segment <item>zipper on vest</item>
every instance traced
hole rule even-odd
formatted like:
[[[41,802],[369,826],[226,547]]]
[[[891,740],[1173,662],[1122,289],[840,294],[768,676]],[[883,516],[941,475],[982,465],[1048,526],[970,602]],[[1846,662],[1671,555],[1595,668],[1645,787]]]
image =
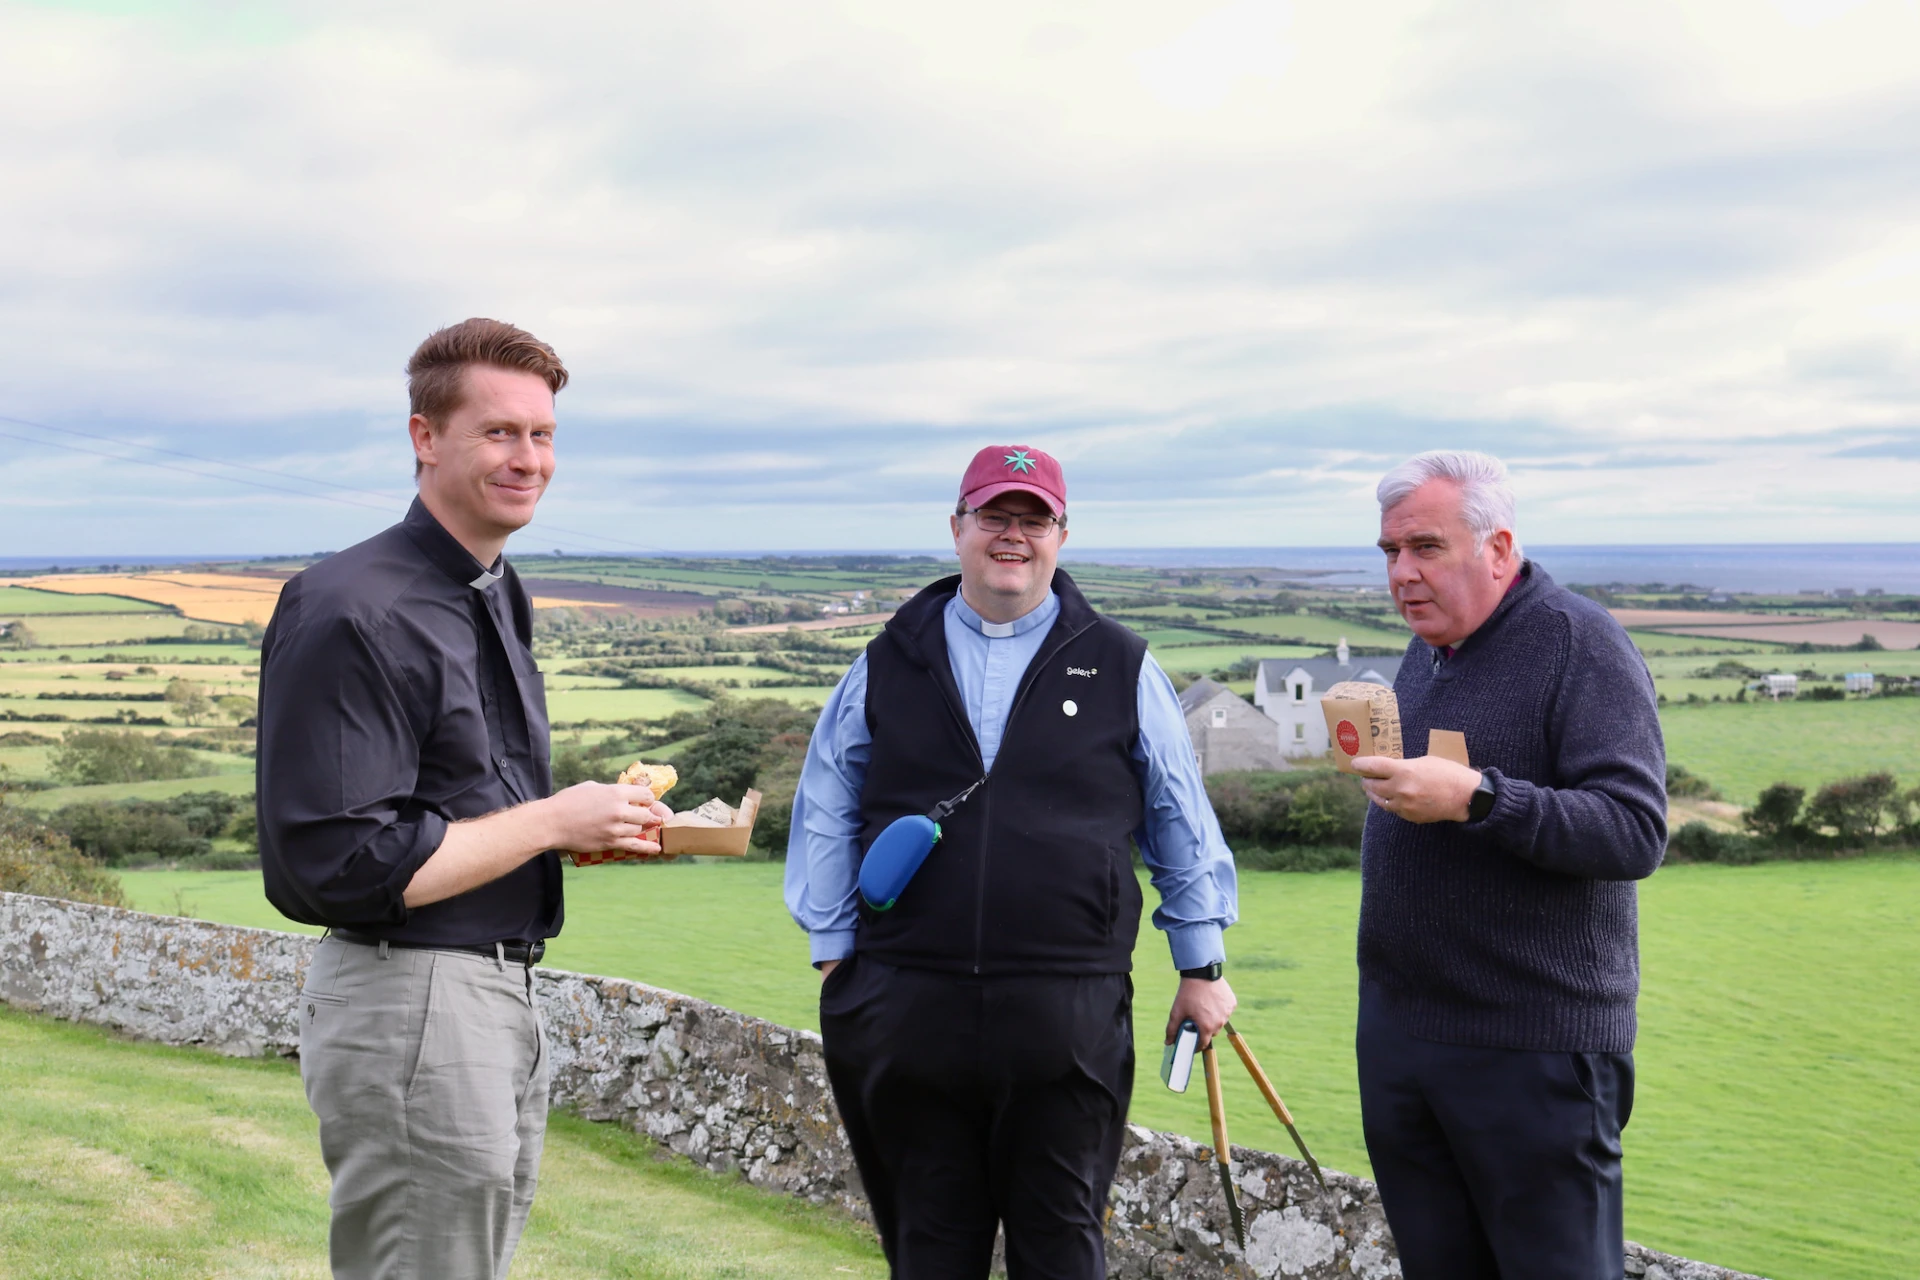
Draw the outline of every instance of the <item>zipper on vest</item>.
[[[988,845],[991,822],[991,770],[985,770],[988,785],[982,800],[981,842],[977,885],[974,976],[981,974],[984,963],[984,916]],[[1042,650],[1032,662],[1029,676],[1018,690],[1006,718],[1006,729],[1011,730],[1016,715],[1031,688],[1038,683],[1041,665],[1050,660],[1092,626],[1087,624],[1064,638],[1056,645]],[[985,766],[975,739],[977,761]],[[1006,736],[1003,731],[1002,744],[1004,749]]]

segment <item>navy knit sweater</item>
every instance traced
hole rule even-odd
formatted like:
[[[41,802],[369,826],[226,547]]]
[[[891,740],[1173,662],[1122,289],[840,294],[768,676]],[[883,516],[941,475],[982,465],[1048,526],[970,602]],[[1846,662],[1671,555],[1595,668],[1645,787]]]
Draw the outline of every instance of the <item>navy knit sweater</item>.
[[[1629,1052],[1635,1039],[1638,969],[1636,885],[1659,866],[1666,845],[1664,749],[1651,674],[1623,629],[1598,605],[1559,586],[1532,562],[1486,623],[1445,659],[1416,637],[1395,681],[1407,756],[1424,754],[1431,728],[1463,731],[1473,765],[1493,779],[1499,795],[1481,822],[1414,824],[1372,807],[1365,826],[1358,958],[1362,981],[1376,985],[1410,1036],[1465,1045],[1551,1051]]]

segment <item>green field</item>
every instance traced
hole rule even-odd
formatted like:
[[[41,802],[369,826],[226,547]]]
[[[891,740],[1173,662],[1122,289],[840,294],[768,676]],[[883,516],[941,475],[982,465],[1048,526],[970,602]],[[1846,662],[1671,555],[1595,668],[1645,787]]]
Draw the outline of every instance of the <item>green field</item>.
[[[9,795],[7,802],[26,809],[48,812],[63,805],[89,800],[158,800],[188,792],[213,791],[236,795],[252,794],[256,786],[252,759],[210,752],[195,752],[196,756],[211,764],[217,771],[213,775],[171,780],[60,787]]]
[[[1920,698],[1895,698],[1837,702],[1767,701],[1699,706],[1665,706],[1661,713],[1668,759],[1709,780],[1733,802],[1750,805],[1763,788],[1779,780],[1813,788],[1835,778],[1889,769],[1909,785],[1920,784]]]
[[[1692,865],[1664,869],[1642,888],[1644,984],[1639,1099],[1627,1136],[1630,1236],[1649,1245],[1789,1280],[1894,1280],[1910,1275],[1920,1227],[1909,1207],[1920,1199],[1920,1087],[1911,1064],[1920,1060],[1920,860],[1910,858],[1732,868]],[[632,977],[797,1026],[816,1027],[816,980],[780,900],[778,863],[570,869],[571,914],[548,959],[557,967]],[[1351,1055],[1358,876],[1349,872],[1310,876],[1243,872],[1240,923],[1229,935],[1230,976],[1242,1005],[1234,1021],[1255,1046],[1325,1164],[1366,1173]],[[1142,1066],[1132,1115],[1139,1122],[1206,1138],[1204,1093],[1167,1094],[1150,1068],[1173,985],[1163,939],[1144,928],[1136,974]],[[285,927],[261,898],[257,874],[140,872],[123,876],[130,898],[141,907],[267,927]],[[1248,1145],[1285,1151],[1288,1142],[1236,1070],[1226,1080],[1236,1136]]]
[[[1405,648],[1411,634],[1403,627],[1370,627],[1340,619],[1315,615],[1277,614],[1269,616],[1215,621],[1210,625],[1259,637],[1289,638],[1331,647],[1344,637],[1353,645],[1391,648],[1396,654]]]
[[[296,1065],[127,1042],[102,1031],[0,1009],[0,1087],[9,1099],[0,1124],[0,1275],[38,1280],[270,1280],[326,1277],[327,1179]],[[882,1277],[886,1270],[869,1232],[827,1211],[656,1155],[648,1142],[622,1130],[556,1114],[547,1132],[539,1193],[514,1269],[517,1275],[579,1278]]]
[[[17,586],[0,586],[0,618],[14,618],[53,614],[58,615],[136,613],[158,613],[169,612],[159,605],[122,596],[100,595],[77,595]]]
[[[679,689],[559,689],[549,693],[547,700],[549,720],[556,724],[596,719],[600,720],[665,719],[676,711],[697,708],[706,704],[704,699]]]
[[[186,633],[187,628],[207,625],[167,612],[113,611],[27,618],[27,624],[41,648],[108,645],[120,646],[162,636],[178,636]],[[175,656],[196,651],[201,646],[171,648]]]

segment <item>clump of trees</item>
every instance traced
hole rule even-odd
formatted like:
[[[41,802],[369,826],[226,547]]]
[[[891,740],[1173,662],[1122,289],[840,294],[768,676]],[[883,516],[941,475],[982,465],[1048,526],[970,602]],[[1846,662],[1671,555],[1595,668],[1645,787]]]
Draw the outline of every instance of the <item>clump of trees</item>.
[[[1911,847],[1920,843],[1920,785],[1903,790],[1894,775],[1883,771],[1836,780],[1817,789],[1810,800],[1804,787],[1780,781],[1768,787],[1742,815],[1743,832],[1723,832],[1703,822],[1687,823],[1669,836],[1668,860],[1679,862],[1716,862],[1742,864],[1773,860],[1833,857],[1885,848]]]
[[[252,844],[254,821],[252,797],[209,791],[186,793],[163,800],[83,801],[58,808],[46,820],[46,825],[86,855],[107,866],[125,866],[148,862],[189,862],[206,869],[251,867],[258,852],[246,849],[214,853],[212,840],[226,836]]]
[[[118,877],[72,845],[63,836],[29,814],[0,802],[0,890],[120,907],[129,906]]]
[[[49,768],[54,778],[69,785],[92,785],[176,779],[205,776],[214,771],[188,748],[128,729],[70,729],[50,755]]]

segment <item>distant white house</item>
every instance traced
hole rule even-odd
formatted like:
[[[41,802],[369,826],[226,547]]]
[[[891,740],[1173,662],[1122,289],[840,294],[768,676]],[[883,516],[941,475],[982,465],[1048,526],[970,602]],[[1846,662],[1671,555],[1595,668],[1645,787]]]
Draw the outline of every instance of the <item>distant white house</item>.
[[[1797,674],[1768,674],[1759,682],[1761,691],[1769,695],[1776,701],[1782,698],[1797,698]]]
[[[1330,746],[1324,718],[1319,705],[1329,687],[1345,681],[1362,681],[1391,687],[1401,662],[1401,657],[1351,659],[1349,646],[1343,637],[1332,658],[1261,660],[1256,673],[1254,704],[1277,725],[1277,744],[1281,755],[1292,758],[1325,754]]]
[[[1205,678],[1196,680],[1178,695],[1202,775],[1237,770],[1282,770],[1290,768],[1280,754],[1272,721],[1230,689]]]
[[[1850,672],[1845,674],[1846,691],[1850,693],[1871,694],[1875,687],[1875,675],[1871,672]]]

